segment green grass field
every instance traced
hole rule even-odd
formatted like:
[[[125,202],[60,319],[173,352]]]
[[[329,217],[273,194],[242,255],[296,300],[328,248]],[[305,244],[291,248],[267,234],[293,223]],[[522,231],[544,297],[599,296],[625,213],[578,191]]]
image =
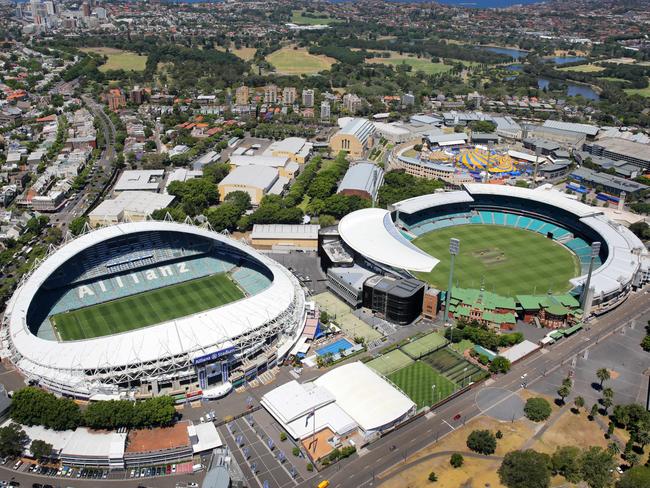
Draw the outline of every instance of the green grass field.
[[[412,359],[399,349],[397,349],[382,355],[366,363],[366,365],[381,374],[385,376],[405,367],[414,362]]]
[[[294,49],[294,46],[286,46],[268,55],[266,59],[270,64],[274,66],[278,74],[287,75],[304,75],[315,74],[321,71],[329,69],[336,60],[326,56],[310,54],[305,48],[300,48]]]
[[[460,225],[431,232],[411,241],[417,246],[441,261],[430,273],[417,273],[418,277],[441,289],[447,289],[450,264],[450,258],[448,250],[450,238],[460,238],[460,253],[456,258],[454,274],[454,285],[466,288],[479,288],[482,282],[487,290],[506,296],[512,296],[518,294],[546,293],[549,289],[555,293],[568,291],[571,287],[569,279],[580,274],[578,258],[566,248],[540,234],[530,231],[495,225]]]
[[[416,361],[410,365],[395,372],[387,377],[416,403],[418,408],[431,405],[445,398],[453,393],[456,388],[455,384],[437,372],[424,362]]]
[[[50,320],[63,341],[85,339],[129,331],[182,317],[220,306],[242,298],[244,294],[226,274],[217,274],[186,282],[145,292],[119,299],[52,316]]]
[[[82,48],[81,51],[86,52],[93,52],[102,55],[107,56],[107,62],[99,67],[99,71],[104,72],[111,70],[117,70],[121,69],[127,71],[143,71],[145,68],[147,56],[143,56],[136,53],[113,48],[103,47],[96,47],[92,48]]]
[[[435,74],[447,72],[453,67],[442,63],[433,63],[430,59],[424,58],[410,57],[406,55],[399,55],[399,53],[391,53],[391,57],[387,58],[382,58],[378,57],[374,58],[369,58],[367,61],[368,64],[387,64],[396,67],[403,64],[406,64],[412,67],[412,72],[422,71],[427,74]]]
[[[648,86],[648,87],[640,89],[627,89],[623,90],[629,95],[639,95],[645,97],[650,97],[650,86]]]
[[[304,15],[304,11],[300,10],[293,10],[292,13],[292,18],[291,22],[300,25],[328,25],[333,23],[340,22],[336,19],[332,18],[328,16],[324,18],[318,18],[308,17]],[[316,12],[315,15],[319,15]]]
[[[592,73],[599,72],[605,70],[604,67],[592,64],[582,64],[584,65],[571,66],[567,67],[559,68],[559,71],[570,71],[575,72]]]
[[[402,351],[412,358],[418,359],[422,356],[431,352],[445,345],[448,341],[442,336],[435,332],[433,332],[401,347]]]

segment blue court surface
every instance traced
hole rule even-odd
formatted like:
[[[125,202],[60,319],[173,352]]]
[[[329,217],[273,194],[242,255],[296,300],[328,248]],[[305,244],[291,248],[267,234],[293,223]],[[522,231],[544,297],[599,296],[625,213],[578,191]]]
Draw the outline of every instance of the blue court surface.
[[[322,348],[317,350],[316,352],[319,356],[323,356],[329,353],[333,354],[337,354],[341,349],[345,350],[349,349],[353,347],[352,343],[345,339],[340,339]]]

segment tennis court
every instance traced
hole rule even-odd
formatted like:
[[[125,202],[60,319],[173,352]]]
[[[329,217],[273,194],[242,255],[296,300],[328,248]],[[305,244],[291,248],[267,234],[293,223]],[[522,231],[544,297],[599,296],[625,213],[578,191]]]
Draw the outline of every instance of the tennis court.
[[[366,363],[367,366],[373,369],[382,375],[386,376],[413,363],[413,360],[400,350],[398,349],[382,355]]]
[[[423,356],[432,352],[447,344],[447,340],[437,333],[433,332],[418,339],[400,348],[413,359],[418,359]]]

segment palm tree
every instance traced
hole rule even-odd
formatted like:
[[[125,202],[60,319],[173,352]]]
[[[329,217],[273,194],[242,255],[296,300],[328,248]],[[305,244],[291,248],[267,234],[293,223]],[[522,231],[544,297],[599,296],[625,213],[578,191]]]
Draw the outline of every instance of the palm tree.
[[[574,399],[574,403],[576,407],[576,410],[579,411],[585,405],[585,401],[583,397],[582,396],[578,396]]]
[[[603,383],[611,378],[610,371],[606,368],[601,368],[597,370],[596,375],[597,377],[600,381],[600,386],[602,390]]]
[[[617,442],[610,442],[607,447],[608,452],[613,455],[616,455],[620,453],[620,448]]]

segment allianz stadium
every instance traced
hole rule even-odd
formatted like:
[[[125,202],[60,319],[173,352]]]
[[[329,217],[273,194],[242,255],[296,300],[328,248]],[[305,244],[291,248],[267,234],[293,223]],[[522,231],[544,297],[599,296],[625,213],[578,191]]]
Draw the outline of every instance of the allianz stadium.
[[[113,398],[128,393],[136,397],[209,388],[229,382],[235,386],[276,365],[294,345],[302,332],[306,317],[304,292],[296,278],[281,265],[240,242],[202,227],[170,222],[148,221],[115,225],[91,231],[53,250],[33,272],[25,277],[8,303],[3,324],[3,348],[17,368],[29,379],[52,391],[80,398],[100,399]]]
[[[465,184],[461,190],[424,195],[395,203],[387,210],[372,208],[359,210],[344,217],[339,224],[338,233],[346,248],[356,261],[383,274],[409,278],[424,272],[430,272],[447,255],[433,256],[423,251],[412,242],[420,236],[454,226],[470,226],[474,224],[511,227],[540,234],[562,246],[576,256],[580,270],[569,281],[572,295],[580,296],[586,283],[591,256],[591,244],[601,242],[600,253],[595,257],[586,314],[603,313],[619,305],[633,289],[640,287],[650,279],[650,256],[642,241],[628,229],[606,216],[602,209],[584,204],[558,191],[545,187],[530,189],[502,185],[478,184]]]

